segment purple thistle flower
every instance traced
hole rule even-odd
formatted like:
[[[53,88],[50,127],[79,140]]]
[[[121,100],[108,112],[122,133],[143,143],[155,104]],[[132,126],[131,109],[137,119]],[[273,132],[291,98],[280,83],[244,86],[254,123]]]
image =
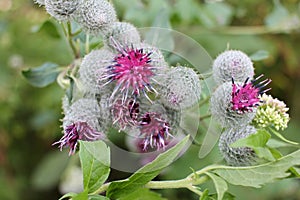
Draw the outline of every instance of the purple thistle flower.
[[[151,103],[149,96],[148,98],[147,92],[153,92],[157,94],[157,92],[152,86],[150,82],[152,80],[156,81],[152,78],[156,75],[155,71],[158,67],[154,66],[152,62],[151,56],[153,52],[150,51],[149,53],[145,52],[143,48],[134,48],[133,46],[125,48],[118,44],[114,40],[116,48],[120,53],[115,57],[112,65],[108,66],[99,78],[99,81],[107,81],[103,86],[115,81],[116,85],[111,96],[112,100],[118,92],[122,92],[122,100],[124,103],[128,96],[129,95],[139,96],[142,92],[146,97]]]
[[[150,144],[151,149],[152,148],[156,148],[158,149],[162,148],[164,149],[167,144],[167,137],[172,136],[169,131],[170,131],[170,127],[168,122],[164,119],[162,118],[160,114],[153,112],[148,112],[141,117],[140,128],[141,135],[145,136],[144,137],[142,144],[143,145],[143,149],[145,152]]]
[[[103,139],[105,138],[103,133],[97,131],[93,129],[85,122],[75,122],[65,128],[64,132],[64,136],[58,141],[52,144],[54,145],[59,144],[59,147],[62,152],[63,147],[68,147],[70,148],[69,155],[73,155],[75,153],[78,142],[78,140],[89,141],[93,141]]]
[[[124,130],[128,125],[130,126],[134,126],[138,124],[139,104],[140,103],[137,103],[135,99],[128,99],[124,102],[123,103],[122,99],[118,99],[112,104],[112,108],[113,124],[115,124],[117,123],[120,128],[120,130]]]
[[[268,85],[271,81],[270,79],[266,79],[257,84],[254,83],[264,75],[260,75],[260,76],[253,80],[249,82],[248,83],[249,78],[247,78],[243,85],[239,85],[234,82],[233,77],[232,80],[232,102],[231,100],[232,105],[232,109],[237,111],[238,112],[243,113],[248,112],[252,112],[253,108],[254,107],[258,106],[260,101],[259,95],[264,93],[270,90],[270,88],[265,90],[261,90]]]

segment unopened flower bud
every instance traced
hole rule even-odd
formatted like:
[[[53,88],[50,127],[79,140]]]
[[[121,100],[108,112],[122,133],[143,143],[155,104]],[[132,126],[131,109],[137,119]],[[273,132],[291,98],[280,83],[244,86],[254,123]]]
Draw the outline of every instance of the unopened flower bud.
[[[247,78],[252,79],[254,75],[254,69],[253,64],[250,58],[244,53],[240,51],[236,50],[227,50],[219,55],[214,61],[213,64],[213,75],[215,82],[219,85],[223,83],[231,81],[232,77],[236,82],[244,82]]]
[[[258,160],[258,158],[253,149],[252,149],[248,147],[240,147],[234,148],[230,146],[232,144],[238,140],[243,138],[247,138],[249,135],[254,134],[256,133],[256,129],[254,127],[250,126],[244,126],[246,127],[230,128],[225,130],[222,134],[219,141],[219,148],[221,153],[228,164],[234,166],[244,166],[256,164]]]
[[[78,8],[82,4],[83,0],[45,0],[45,7],[47,12],[52,16],[59,21],[63,21],[70,20],[71,17]]]

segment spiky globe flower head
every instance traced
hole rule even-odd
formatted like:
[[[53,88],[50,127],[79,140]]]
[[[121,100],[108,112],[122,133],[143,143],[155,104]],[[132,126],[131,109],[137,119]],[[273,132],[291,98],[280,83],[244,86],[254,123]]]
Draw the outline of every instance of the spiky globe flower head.
[[[157,92],[152,85],[153,82],[157,82],[155,79],[160,70],[166,66],[158,65],[158,63],[162,63],[163,56],[156,57],[159,55],[156,48],[149,48],[148,45],[146,51],[143,47],[137,48],[132,46],[125,49],[118,49],[119,53],[115,57],[113,62],[108,66],[106,68],[98,80],[101,82],[107,82],[101,85],[102,87],[113,84],[115,87],[113,91],[111,97],[111,101],[117,94],[121,94],[122,98],[122,102],[125,102],[128,97],[132,97],[136,98],[142,94],[146,97],[151,101],[148,96],[147,92],[157,93]]]
[[[78,72],[79,74],[79,78],[82,83],[84,91],[85,92],[93,94],[101,94],[105,92],[106,91],[100,86],[104,84],[104,81],[99,83],[99,79],[98,78],[107,66],[114,58],[114,54],[106,48],[103,48],[98,50],[94,50],[85,56],[82,62]]]
[[[78,140],[93,141],[106,138],[102,131],[101,123],[100,125],[98,120],[102,117],[99,117],[100,109],[96,100],[92,99],[79,99],[70,106],[69,112],[65,113],[65,117],[63,119],[63,126],[64,136],[58,141],[53,144],[59,144],[59,148],[62,150],[63,147],[69,147],[70,149],[69,153],[70,155],[75,153],[78,141]]]
[[[164,119],[160,113],[152,112],[147,112],[141,117],[140,126],[140,132],[143,137],[143,143],[142,141],[143,149],[145,152],[149,147],[158,149],[162,148],[164,149],[166,145],[166,140],[171,136],[170,131],[170,126],[167,120],[165,118]]]
[[[232,77],[235,81],[239,82],[243,82],[248,78],[252,79],[254,75],[254,69],[253,64],[250,58],[244,53],[238,50],[227,50],[219,55],[214,61],[213,64],[213,75],[215,82],[219,85],[226,82],[231,81]]]
[[[129,126],[130,127],[137,126],[138,124],[139,110],[139,101],[138,103],[135,99],[131,98],[126,99],[123,103],[121,98],[117,98],[117,100],[115,100],[111,107],[111,109],[113,120],[113,124],[116,124],[119,129],[119,131],[123,130],[127,127]]]
[[[74,14],[74,18],[83,28],[87,33],[94,35],[98,35],[104,31],[112,24],[117,20],[115,9],[113,7],[108,1],[104,0],[85,0],[77,10]]]
[[[140,35],[138,31],[132,24],[125,22],[114,22],[104,34],[104,43],[110,47],[114,49],[116,43],[123,47],[127,47],[133,45],[131,44],[136,44],[141,42],[141,40]]]
[[[259,160],[257,155],[255,154],[254,150],[248,147],[240,147],[234,148],[230,146],[232,144],[238,140],[243,138],[247,138],[249,135],[254,134],[256,133],[256,129],[252,126],[247,125],[249,126],[235,128],[237,127],[227,129],[224,131],[220,137],[219,144],[219,149],[224,158],[229,165],[236,166],[244,166],[256,164]]]
[[[163,88],[161,92],[161,99],[165,105],[173,109],[178,110],[187,108],[192,106],[198,102],[200,98],[201,91],[201,87],[199,78],[195,72],[195,71],[190,68],[180,66],[169,69],[166,73],[165,78],[163,82]]]
[[[260,95],[271,89],[263,89],[272,81],[269,79],[264,79],[266,80],[259,82],[261,83],[255,83],[264,75],[262,75],[249,82],[249,79],[247,78],[243,85],[239,84],[236,84],[232,78],[232,109],[238,112],[245,113],[243,112],[248,112],[253,110],[253,108],[258,106],[260,101],[259,96]]]
[[[70,20],[71,17],[74,13],[80,6],[82,4],[83,0],[44,0],[46,11],[52,16],[59,21],[65,21]]]
[[[238,110],[232,109],[234,108],[232,102],[233,102],[232,95],[233,90],[233,86],[232,82],[227,82],[222,84],[213,92],[210,103],[210,108],[212,116],[219,122],[222,127],[226,127],[243,126],[251,122],[255,115],[255,109],[252,109],[247,112],[241,112]],[[243,85],[243,83],[242,83],[238,82],[234,84]]]
[[[279,100],[275,98],[275,99],[270,95],[268,95],[264,94],[260,96],[260,99],[261,103],[257,110],[255,117],[253,120],[254,125],[259,128],[262,128],[271,126],[278,130],[280,129],[283,130],[286,128],[290,118],[288,113],[287,112],[289,109],[284,102]]]
[[[45,0],[34,0],[34,3],[38,4],[40,6],[44,6],[45,4]]]

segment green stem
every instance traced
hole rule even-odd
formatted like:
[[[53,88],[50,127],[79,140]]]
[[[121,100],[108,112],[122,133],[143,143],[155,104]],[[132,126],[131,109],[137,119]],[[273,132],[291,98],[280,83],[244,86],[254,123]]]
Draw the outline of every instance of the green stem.
[[[208,101],[209,103],[210,97],[211,96],[207,96],[205,99],[200,102],[199,102],[198,106],[199,104],[199,108],[200,107],[207,103]]]
[[[72,39],[72,32],[71,23],[68,22],[67,25],[67,33],[66,37],[67,35],[67,40],[70,46],[75,57],[76,58],[80,58],[80,54],[78,50],[76,48]]]
[[[201,121],[207,118],[210,118],[211,116],[211,114],[207,114],[199,117],[201,118],[199,120]]]

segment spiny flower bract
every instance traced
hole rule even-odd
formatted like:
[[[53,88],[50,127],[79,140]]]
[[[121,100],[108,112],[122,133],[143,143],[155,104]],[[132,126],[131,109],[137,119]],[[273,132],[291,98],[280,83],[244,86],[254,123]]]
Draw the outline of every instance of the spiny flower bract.
[[[116,13],[114,7],[108,1],[104,0],[85,0],[77,10],[74,14],[73,18],[81,25],[86,32],[92,35],[98,35],[106,31],[107,28],[116,21],[117,21]]]
[[[103,82],[99,82],[99,81],[98,77],[102,75],[103,72],[104,74],[105,69],[114,58],[114,54],[106,48],[102,48],[102,49],[92,51],[84,57],[78,72],[79,74],[79,78],[82,83],[84,91],[85,92],[93,94],[101,94],[107,91],[100,86],[105,83]]]
[[[258,158],[253,149],[252,149],[248,147],[240,147],[234,148],[229,146],[238,140],[243,138],[247,138],[249,135],[254,134],[256,133],[256,129],[252,126],[244,126],[246,127],[230,128],[225,130],[222,134],[219,141],[219,148],[221,153],[228,164],[234,166],[244,166],[256,164],[258,160]]]
[[[213,63],[213,75],[215,82],[219,85],[223,83],[231,81],[232,77],[235,81],[239,82],[243,82],[248,78],[252,79],[254,75],[254,69],[253,64],[251,60],[246,54],[241,51],[237,50],[227,50],[217,56]]]
[[[134,44],[140,43],[141,41],[140,35],[138,31],[132,24],[125,22],[114,22],[104,34],[104,43],[108,46],[114,49],[119,49],[119,47],[116,47],[116,43],[117,44],[124,48],[124,47],[128,47]]]
[[[59,21],[63,21],[70,20],[71,16],[78,8],[82,4],[83,0],[45,0],[45,7],[47,12],[52,16]]]
[[[163,82],[163,89],[161,89],[161,98],[164,104],[169,107],[176,110],[184,109],[192,106],[198,102],[200,98],[201,92],[201,88],[200,81],[198,76],[193,69],[185,67],[178,66],[173,68],[172,68],[166,72],[165,79]]]

